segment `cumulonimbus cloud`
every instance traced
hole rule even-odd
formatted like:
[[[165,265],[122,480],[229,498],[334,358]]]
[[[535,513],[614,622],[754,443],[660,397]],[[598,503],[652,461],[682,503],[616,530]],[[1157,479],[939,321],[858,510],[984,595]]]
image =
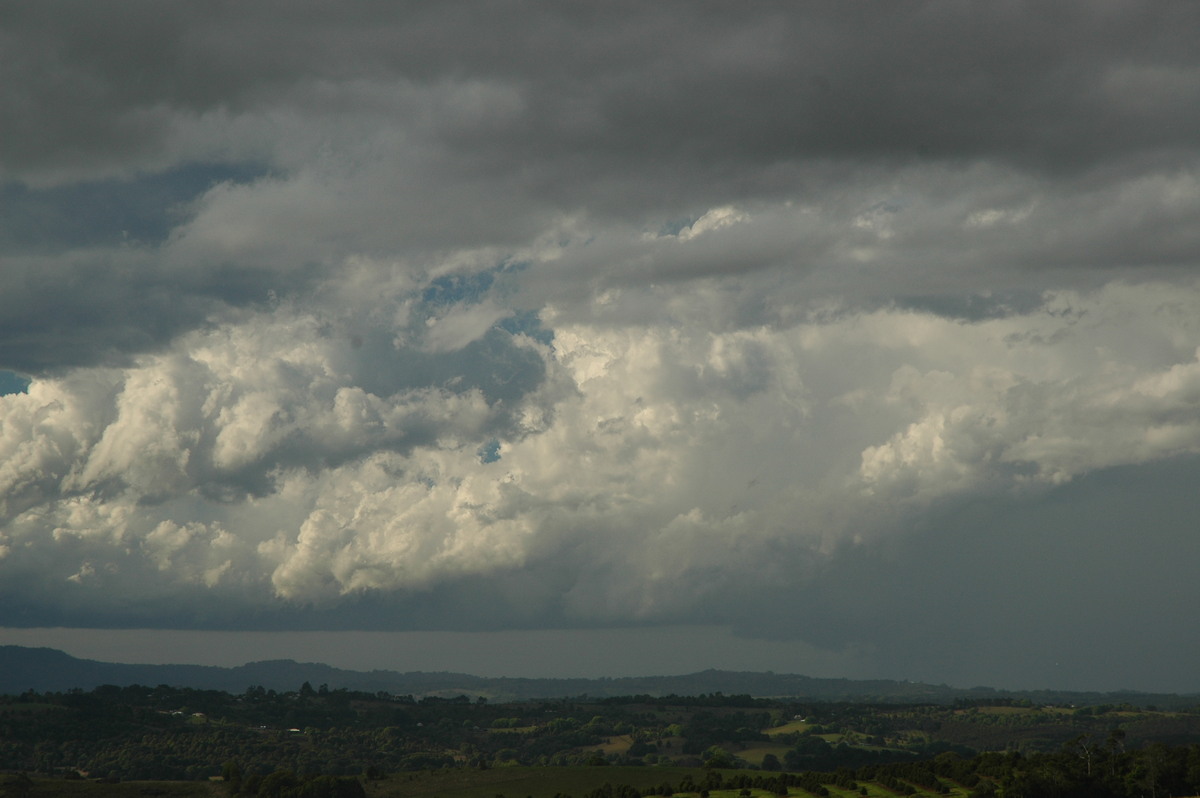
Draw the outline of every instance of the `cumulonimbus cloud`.
[[[1157,474],[1198,453],[1200,170],[1194,4],[1065,3],[1051,17],[1024,7],[914,3],[869,10],[838,3],[746,9],[681,2],[614,7],[364,4],[353,10],[251,3],[204,10],[120,2],[86,6],[52,1],[5,7],[0,88],[0,202],[0,366],[29,391],[0,397],[0,624],[475,627],[724,621],[770,634],[762,596],[775,597],[787,633],[832,646],[878,640],[882,659],[905,649],[885,611],[930,558],[921,547],[944,533],[955,507],[1018,507],[1031,514],[1126,473]],[[1021,557],[987,547],[1006,535],[1000,511],[953,529],[960,562],[1020,570]],[[1027,527],[1077,541],[1092,531],[1039,515]],[[927,602],[930,615],[1000,606],[1001,583],[985,602]],[[909,571],[883,579],[885,553]],[[1150,518],[1135,490],[1120,500]]]
[[[554,609],[586,622],[675,619],[745,578],[784,586],[844,540],[890,534],[880,508],[918,512],[947,498],[1040,490],[1095,470],[1200,451],[1194,295],[1168,283],[1049,294],[1030,312],[968,322],[905,308],[809,315],[796,322],[716,332],[694,313],[703,300],[678,303],[686,311],[655,324],[600,324],[542,313],[552,343],[495,329],[505,343],[478,351],[470,367],[505,374],[518,363],[535,369],[522,392],[499,399],[491,381],[414,382],[402,350],[417,344],[426,317],[417,311],[411,333],[392,340],[393,364],[363,346],[378,333],[353,318],[283,306],[190,335],[125,369],[77,369],[65,378],[35,380],[27,393],[3,396],[3,533],[0,570],[16,578],[36,572],[95,602],[120,601],[118,583],[140,579],[145,597],[184,583],[199,591],[319,606],[368,593],[411,595],[475,575],[515,572],[565,574],[570,588]],[[391,390],[365,390],[369,370],[396,368]],[[494,308],[480,301],[482,327],[494,323]],[[448,356],[441,343],[425,356]]]

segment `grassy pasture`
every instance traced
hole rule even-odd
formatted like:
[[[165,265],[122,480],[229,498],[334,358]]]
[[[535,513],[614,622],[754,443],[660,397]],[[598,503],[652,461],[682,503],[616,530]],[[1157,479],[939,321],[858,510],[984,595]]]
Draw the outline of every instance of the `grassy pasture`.
[[[803,732],[808,729],[810,724],[808,724],[803,721],[793,721],[781,726],[774,727],[763,730],[766,735],[772,736],[798,732]]]
[[[606,754],[624,754],[628,752],[634,741],[632,737],[628,735],[618,735],[606,738],[604,742],[595,746],[586,746],[582,750],[592,751],[597,750],[603,751]]]

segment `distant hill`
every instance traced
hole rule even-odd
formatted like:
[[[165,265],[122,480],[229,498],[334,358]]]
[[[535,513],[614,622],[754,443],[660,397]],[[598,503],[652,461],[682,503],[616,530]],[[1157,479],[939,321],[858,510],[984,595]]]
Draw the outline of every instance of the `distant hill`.
[[[395,695],[455,697],[461,695],[504,701],[542,698],[695,695],[718,693],[759,697],[788,697],[821,702],[936,703],[997,698],[1026,699],[1037,704],[1127,704],[1165,708],[1200,705],[1200,695],[1153,694],[1132,692],[1094,693],[1059,691],[1002,691],[984,687],[966,689],[904,681],[815,678],[802,675],[708,670],[686,675],[588,679],[494,678],[447,672],[352,671],[321,664],[279,660],[261,661],[230,668],[211,666],[117,664],[76,658],[56,649],[0,645],[0,694],[18,694],[26,691],[61,692],[75,688],[90,690],[101,685],[166,685],[240,693],[255,685],[282,692],[296,690],[304,683],[369,692],[385,692]]]

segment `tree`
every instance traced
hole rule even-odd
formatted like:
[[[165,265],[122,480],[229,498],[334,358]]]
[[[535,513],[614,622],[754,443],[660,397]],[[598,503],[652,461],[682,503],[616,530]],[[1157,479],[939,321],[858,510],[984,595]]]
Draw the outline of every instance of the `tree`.
[[[1109,762],[1109,774],[1111,778],[1115,779],[1117,774],[1118,761],[1124,752],[1124,742],[1126,734],[1121,728],[1113,728],[1110,732],[1107,741],[1107,751]]]
[[[1097,745],[1088,734],[1080,734],[1066,746],[1068,750],[1072,750],[1085,762],[1086,770],[1086,775],[1090,778],[1092,774],[1093,759],[1098,749]]]
[[[239,793],[242,787],[243,775],[241,767],[235,761],[227,761],[223,764],[221,775],[226,787],[227,792],[231,795],[235,795]]]
[[[996,791],[995,785],[992,781],[984,779],[978,782],[971,792],[969,798],[994,798]]]
[[[717,746],[711,746],[702,755],[704,767],[712,769],[731,769],[737,766],[733,755],[727,751]]]
[[[264,778],[257,792],[258,798],[283,798],[298,786],[299,782],[294,773],[290,771],[278,770]]]

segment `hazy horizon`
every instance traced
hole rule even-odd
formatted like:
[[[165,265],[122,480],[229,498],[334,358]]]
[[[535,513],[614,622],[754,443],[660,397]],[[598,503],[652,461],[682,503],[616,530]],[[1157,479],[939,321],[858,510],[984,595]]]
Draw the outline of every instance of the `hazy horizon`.
[[[729,628],[696,625],[629,629],[483,632],[243,631],[132,629],[0,629],[0,645],[56,649],[80,659],[127,664],[168,664],[231,667],[276,659],[329,665],[352,671],[453,672],[485,677],[588,679],[684,675],[710,670],[790,674],[813,677],[917,682],[961,688],[986,687],[1001,690],[1063,690],[1189,694],[1200,691],[1185,684],[1153,687],[1104,684],[1065,686],[1071,679],[1065,674],[1060,683],[963,682],[928,676],[873,671],[869,657],[849,653],[838,657],[795,641],[738,638]]]
[[[55,648],[82,659],[133,664],[194,664],[232,667],[256,661],[280,659],[320,663],[351,670],[454,671],[473,675],[542,678],[598,678],[622,676],[677,675],[709,669],[794,672],[778,666],[796,662],[827,670],[832,663],[817,658],[801,644],[784,641],[738,640],[726,629],[697,626],[611,630],[540,630],[497,632],[426,632],[298,631],[242,632],[187,630],[0,629],[0,644]],[[712,650],[697,651],[701,644]]]

